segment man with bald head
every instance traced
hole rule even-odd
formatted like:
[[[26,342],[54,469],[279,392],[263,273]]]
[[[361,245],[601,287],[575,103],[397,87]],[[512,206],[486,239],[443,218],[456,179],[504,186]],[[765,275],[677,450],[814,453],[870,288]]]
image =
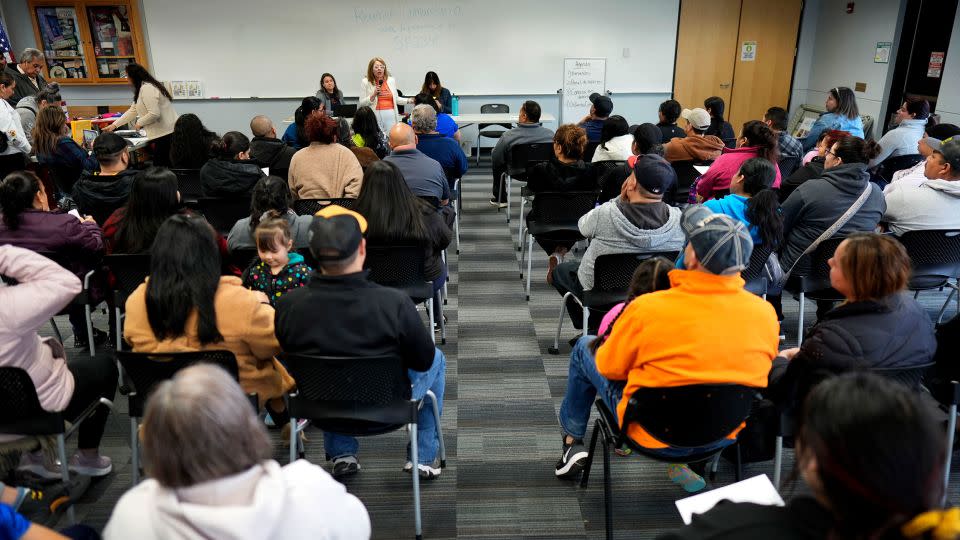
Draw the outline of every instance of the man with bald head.
[[[256,161],[260,166],[269,168],[270,174],[286,179],[286,175],[289,168],[291,159],[296,150],[277,138],[277,133],[271,120],[266,115],[257,115],[250,121],[250,128],[254,137],[250,143],[249,153],[250,159]]]
[[[415,195],[421,197],[435,197],[441,206],[447,205],[450,198],[450,189],[444,172],[440,163],[424,154],[417,149],[418,139],[412,127],[406,124],[398,123],[391,128],[388,143],[392,151],[384,160],[392,163],[399,168],[407,184]]]

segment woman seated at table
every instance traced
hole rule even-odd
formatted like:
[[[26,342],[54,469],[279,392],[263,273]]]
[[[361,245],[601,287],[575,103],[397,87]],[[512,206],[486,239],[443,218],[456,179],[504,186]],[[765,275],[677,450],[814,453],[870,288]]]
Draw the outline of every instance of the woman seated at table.
[[[74,185],[84,169],[93,172],[99,170],[99,164],[96,158],[78,145],[70,135],[70,130],[66,122],[66,116],[60,107],[49,106],[39,110],[32,135],[38,164],[49,167],[57,189],[65,196],[71,193]]]
[[[205,163],[200,171],[201,184],[205,195],[209,197],[226,197],[249,196],[254,186],[265,174],[258,163],[250,159],[249,155],[250,141],[244,134],[236,131],[232,131],[224,134],[214,149],[214,158]]]
[[[217,246],[216,233],[206,220],[197,215],[174,215],[160,227],[152,247],[149,278],[134,291],[127,300],[124,337],[135,353],[182,352],[202,350],[228,350],[236,356],[239,369],[240,383],[245,392],[257,394],[260,404],[266,408],[279,426],[289,421],[282,397],[294,387],[294,381],[275,357],[281,350],[274,333],[274,311],[263,293],[245,289],[237,276],[221,276],[221,257]]]
[[[329,73],[324,73],[321,77],[321,83],[320,87],[315,96],[320,99],[322,103],[322,110],[327,114],[332,116],[336,115],[334,108],[343,104],[343,95],[339,88],[333,75]]]
[[[436,105],[439,111],[448,115],[453,113],[452,108],[452,95],[448,88],[443,87],[436,72],[428,71],[425,76],[424,83],[419,93],[429,95]]]

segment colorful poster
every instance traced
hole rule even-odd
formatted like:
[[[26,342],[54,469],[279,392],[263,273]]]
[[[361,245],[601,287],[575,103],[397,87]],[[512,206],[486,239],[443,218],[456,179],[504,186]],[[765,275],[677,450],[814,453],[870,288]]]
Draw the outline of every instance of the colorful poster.
[[[744,62],[752,61],[756,61],[757,47],[757,41],[743,41],[741,49],[741,55],[740,60]]]
[[[892,42],[878,42],[876,47],[875,54],[874,63],[888,64],[890,56],[892,46]]]
[[[927,77],[932,78],[940,78],[942,74],[942,70],[945,57],[945,52],[931,52],[931,53],[928,65]]]

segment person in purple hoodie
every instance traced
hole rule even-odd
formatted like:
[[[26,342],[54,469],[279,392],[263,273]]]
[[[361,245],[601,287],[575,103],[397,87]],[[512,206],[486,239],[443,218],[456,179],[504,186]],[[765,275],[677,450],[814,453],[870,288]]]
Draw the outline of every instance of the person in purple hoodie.
[[[64,262],[69,261],[69,269],[82,280],[85,274],[96,266],[104,250],[104,244],[101,230],[93,218],[89,216],[80,217],[57,210],[51,211],[43,185],[35,174],[25,171],[17,171],[6,176],[0,183],[0,245],[7,244],[51,255]],[[88,347],[84,313],[81,305],[70,308],[69,316],[74,334],[74,346],[78,348]],[[107,340],[107,333],[94,328],[94,342],[99,344]]]

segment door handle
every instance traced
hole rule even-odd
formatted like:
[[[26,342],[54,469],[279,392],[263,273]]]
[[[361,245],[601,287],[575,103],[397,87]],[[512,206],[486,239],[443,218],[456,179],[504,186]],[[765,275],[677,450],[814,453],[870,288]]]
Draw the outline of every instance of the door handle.
[[[721,89],[726,89],[731,87],[731,83],[721,83],[720,86]]]

